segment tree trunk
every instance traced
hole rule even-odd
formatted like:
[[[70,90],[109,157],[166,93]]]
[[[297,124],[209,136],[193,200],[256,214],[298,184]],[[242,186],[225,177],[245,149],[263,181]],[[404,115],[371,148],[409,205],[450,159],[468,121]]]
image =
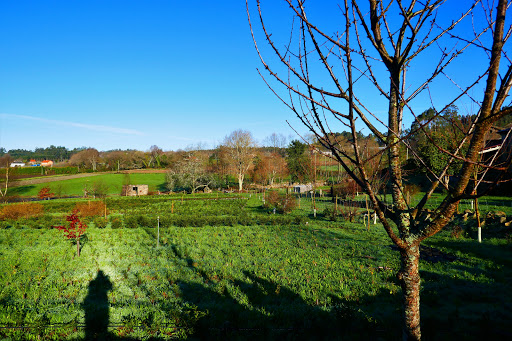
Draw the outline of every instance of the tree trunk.
[[[239,190],[239,192],[241,192],[243,187],[244,174],[238,174]]]
[[[398,275],[402,289],[404,313],[403,317],[404,321],[403,328],[403,340],[421,340],[420,321],[420,287],[419,264],[419,245],[412,245],[405,250],[401,250],[401,269]]]
[[[4,198],[7,194],[8,189],[9,175],[10,166],[8,163],[6,167],[5,185],[5,190],[2,192],[0,189],[0,193]]]

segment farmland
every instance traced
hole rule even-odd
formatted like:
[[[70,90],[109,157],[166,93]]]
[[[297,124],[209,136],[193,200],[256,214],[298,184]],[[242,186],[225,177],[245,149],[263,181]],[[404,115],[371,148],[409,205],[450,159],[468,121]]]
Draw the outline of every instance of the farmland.
[[[0,335],[14,339],[81,339],[98,333],[111,338],[154,339],[188,338],[248,339],[291,337],[296,338],[312,338],[320,331],[331,338],[370,338],[397,339],[400,334],[400,288],[395,275],[400,265],[398,254],[379,225],[372,225],[369,232],[361,223],[329,222],[320,214],[314,219],[306,199],[302,198],[302,207],[287,215],[271,214],[261,204],[261,195],[234,197],[230,194],[205,195],[110,198],[106,201],[108,213],[107,220],[99,216],[82,217],[88,226],[80,257],[76,257],[76,247],[51,225],[65,224],[64,218],[77,204],[87,207],[102,205],[103,201],[52,200],[43,202],[41,215],[1,221],[0,234]],[[453,238],[449,230],[430,240],[421,263],[423,283],[422,308],[425,338],[448,339],[455,333],[466,339],[478,339],[483,335],[508,336],[512,303],[509,296],[512,280],[511,261],[512,249],[506,239],[487,239],[481,245],[469,238]],[[94,319],[96,315],[108,322],[99,331]]]
[[[102,184],[106,189],[106,194],[111,195],[116,195],[120,194],[122,185],[128,181],[132,184],[148,184],[150,192],[165,191],[165,173],[138,173],[128,174],[105,173],[85,178],[78,178],[58,181],[56,176],[53,180],[57,180],[49,183],[45,182],[18,186],[9,189],[10,195],[26,197],[35,197],[43,186],[49,186],[52,192],[59,196],[83,196],[84,192],[84,188],[90,188],[96,184]]]

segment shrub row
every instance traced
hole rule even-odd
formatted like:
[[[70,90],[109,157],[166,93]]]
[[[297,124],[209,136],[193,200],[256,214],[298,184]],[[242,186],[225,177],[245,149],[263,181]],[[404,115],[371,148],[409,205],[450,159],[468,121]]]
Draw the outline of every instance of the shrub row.
[[[0,220],[7,220],[5,219],[15,220],[20,218],[24,218],[35,217],[40,216],[43,212],[43,206],[38,203],[17,203],[15,204],[11,204],[3,206],[0,210]]]
[[[53,167],[51,168],[45,168],[45,174],[50,175],[78,174],[78,167]],[[41,176],[41,166],[35,167],[22,167],[16,168],[9,174],[18,175],[30,175]],[[92,170],[81,169],[81,173],[88,173],[92,172]],[[5,175],[5,169],[0,169],[0,175]]]
[[[16,219],[6,219],[0,221],[0,229],[11,228],[22,228],[45,229],[50,229],[54,227],[52,226],[63,225],[65,222],[65,217],[46,214],[35,217],[20,217]]]
[[[173,226],[184,227],[223,226],[230,226],[241,225],[245,226],[254,225],[284,225],[301,224],[305,221],[305,217],[299,216],[266,215],[258,216],[241,215],[239,216],[178,216],[160,216],[160,227],[169,227]],[[112,215],[106,220],[100,216],[88,217],[84,219],[85,223],[89,225],[92,223],[96,228],[106,228],[110,222],[110,227],[114,229],[123,228],[129,228],[146,227],[153,228],[157,227],[157,217],[144,215],[128,215],[124,217],[119,215]],[[0,228],[30,228],[41,229],[46,228],[50,229],[57,225],[61,225],[65,224],[65,217],[45,214],[38,217],[24,218],[0,221]]]
[[[184,227],[220,226],[230,226],[241,225],[245,226],[254,225],[279,225],[300,224],[304,222],[305,218],[298,216],[284,216],[280,215],[254,216],[245,215],[235,216],[175,216],[166,216],[160,217],[160,227],[167,227],[173,226]],[[148,227],[157,227],[157,217],[144,215],[127,216],[124,221],[125,228]]]

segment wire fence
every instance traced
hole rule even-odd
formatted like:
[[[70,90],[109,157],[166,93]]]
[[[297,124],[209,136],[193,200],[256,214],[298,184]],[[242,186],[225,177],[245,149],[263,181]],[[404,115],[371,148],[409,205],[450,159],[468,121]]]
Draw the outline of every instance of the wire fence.
[[[339,207],[348,207],[374,210],[373,203],[368,199],[366,199],[362,196],[355,196],[357,198],[349,199],[338,197],[333,197],[328,194],[321,194],[317,192],[316,195],[309,193],[294,193],[294,194],[298,201],[300,207],[304,208],[308,206],[312,207],[315,206],[318,211],[333,207],[336,205]],[[501,198],[497,199],[490,197],[478,198],[478,207],[481,212],[485,212],[501,210],[508,211],[512,215],[512,199],[509,200]],[[459,212],[467,210],[475,211],[475,201],[471,199],[464,199],[459,202]],[[435,209],[442,203],[442,199],[438,198],[431,198],[425,206],[425,209]],[[393,205],[392,199],[389,196],[381,199],[386,206],[392,209]],[[419,204],[420,200],[412,200],[411,207],[414,207]]]

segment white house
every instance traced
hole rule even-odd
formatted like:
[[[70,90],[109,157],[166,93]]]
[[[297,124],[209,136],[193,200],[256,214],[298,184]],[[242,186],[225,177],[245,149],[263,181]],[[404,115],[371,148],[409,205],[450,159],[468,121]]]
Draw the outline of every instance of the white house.
[[[15,161],[11,163],[10,166],[11,167],[25,167],[25,163],[21,161]]]

